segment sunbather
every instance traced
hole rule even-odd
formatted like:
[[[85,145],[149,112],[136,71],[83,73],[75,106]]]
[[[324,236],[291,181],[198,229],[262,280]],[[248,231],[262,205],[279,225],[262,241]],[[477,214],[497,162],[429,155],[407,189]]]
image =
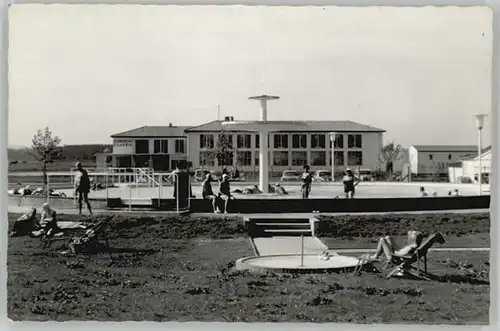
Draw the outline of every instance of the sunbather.
[[[401,248],[396,244],[390,236],[386,236],[379,239],[378,245],[375,254],[370,255],[370,254],[365,255],[364,258],[370,260],[376,260],[380,258],[383,253],[388,261],[392,261],[392,256],[407,256],[413,254],[423,241],[423,236],[421,232],[417,231],[408,231],[408,241],[407,245]]]
[[[36,208],[31,208],[31,210],[20,217],[16,221],[13,226],[12,230],[10,234],[11,237],[26,235],[33,231],[38,230],[38,223],[36,217],[37,212]]]
[[[52,209],[48,203],[44,203],[42,207],[42,211],[41,218],[38,224],[39,230],[31,232],[32,237],[38,237],[43,235],[47,236],[51,236],[61,231],[57,224],[57,216],[56,211]]]

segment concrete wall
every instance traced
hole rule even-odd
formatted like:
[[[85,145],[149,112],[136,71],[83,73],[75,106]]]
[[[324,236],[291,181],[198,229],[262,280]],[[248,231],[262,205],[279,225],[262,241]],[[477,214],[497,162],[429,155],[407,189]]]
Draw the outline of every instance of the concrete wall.
[[[326,143],[325,148],[315,149],[311,149],[311,135],[314,133],[304,132],[297,132],[297,134],[306,134],[307,143],[306,148],[292,149],[292,135],[296,133],[287,133],[283,132],[278,134],[288,134],[288,149],[274,149],[274,133],[271,133],[269,138],[270,164],[270,170],[278,172],[289,169],[301,169],[303,166],[292,166],[292,152],[307,152],[307,164],[311,165],[311,170],[327,169],[331,169],[331,150],[329,138],[326,132]],[[379,158],[379,154],[382,147],[382,133],[377,132],[361,133],[362,137],[362,148],[347,148],[348,138],[348,133],[342,133],[344,145],[342,149],[336,147],[335,151],[340,151],[344,152],[344,165],[336,165],[336,170],[342,170],[349,166],[347,154],[350,151],[361,151],[363,161],[359,168],[375,170],[380,166]],[[214,144],[217,144],[218,133],[210,132],[188,132],[188,151],[189,159],[193,164],[193,168],[200,168],[200,134],[214,134]],[[251,148],[247,149],[237,149],[235,155],[239,151],[249,151],[252,153],[251,164],[246,166],[239,164],[236,166],[242,171],[253,171],[258,168],[258,163],[256,157],[260,151],[256,147],[256,133],[242,133],[251,135]],[[288,166],[278,166],[273,164],[273,151],[288,151]],[[320,151],[325,153],[326,160],[325,165],[312,166],[311,152]],[[233,136],[233,143],[236,147],[238,133],[227,133]],[[220,167],[215,159],[215,167],[205,166],[203,168],[212,169],[218,169]],[[236,165],[237,155],[232,162]],[[359,167],[353,165],[352,168]]]

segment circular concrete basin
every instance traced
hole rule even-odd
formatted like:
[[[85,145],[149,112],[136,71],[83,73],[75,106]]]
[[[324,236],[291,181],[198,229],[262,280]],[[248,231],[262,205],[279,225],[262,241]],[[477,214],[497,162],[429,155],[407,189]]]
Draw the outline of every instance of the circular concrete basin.
[[[257,272],[327,272],[342,271],[348,269],[352,269],[367,264],[367,260],[362,260],[355,257],[345,256],[336,254],[332,256],[327,260],[322,260],[319,255],[307,254],[303,256],[303,265],[301,265],[301,254],[290,254],[288,255],[273,255],[249,257],[239,259],[236,263],[236,268],[239,270],[247,270]]]

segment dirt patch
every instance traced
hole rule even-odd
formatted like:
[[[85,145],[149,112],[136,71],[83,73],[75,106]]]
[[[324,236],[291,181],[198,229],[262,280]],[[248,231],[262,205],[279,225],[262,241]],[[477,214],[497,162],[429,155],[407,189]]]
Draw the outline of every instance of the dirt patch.
[[[438,231],[446,235],[453,235],[457,236],[480,233],[489,233],[490,229],[490,217],[489,213],[476,213],[472,214],[404,214],[368,215],[317,216],[320,221],[317,231],[317,235],[321,237],[334,237],[340,239],[350,239],[358,237],[368,238],[379,237],[383,235],[402,236],[406,235],[410,229],[417,229],[427,235]]]

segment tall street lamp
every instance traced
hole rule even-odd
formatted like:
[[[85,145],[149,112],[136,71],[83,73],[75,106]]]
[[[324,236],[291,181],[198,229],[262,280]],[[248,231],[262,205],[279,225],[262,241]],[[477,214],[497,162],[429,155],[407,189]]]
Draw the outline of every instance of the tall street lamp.
[[[333,183],[335,180],[335,161],[334,152],[335,146],[336,132],[331,132],[329,133],[331,144],[331,179]]]
[[[479,191],[479,195],[482,195],[482,130],[484,126],[484,118],[488,115],[482,114],[477,114],[473,116],[475,116],[478,133],[478,169],[479,167],[478,175]]]

